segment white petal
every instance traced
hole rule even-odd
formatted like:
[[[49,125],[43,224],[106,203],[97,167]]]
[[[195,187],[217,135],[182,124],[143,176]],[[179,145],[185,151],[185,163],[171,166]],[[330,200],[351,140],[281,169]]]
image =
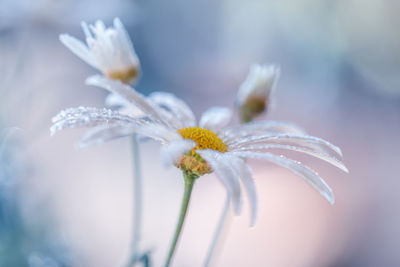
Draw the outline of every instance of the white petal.
[[[86,38],[93,38],[93,36],[89,29],[89,28],[86,22],[82,21],[81,24],[81,26],[84,32]]]
[[[161,151],[161,155],[164,162],[166,166],[172,165],[176,165],[184,154],[185,154],[189,151],[196,146],[196,143],[191,140],[186,139],[182,139],[180,140],[173,141],[168,144],[168,145],[163,147]]]
[[[308,167],[303,165],[300,163],[282,156],[277,156],[269,153],[253,152],[230,152],[233,154],[240,157],[251,158],[266,160],[286,168],[304,179],[323,196],[332,204],[334,203],[334,196],[331,189],[321,177],[314,171]]]
[[[114,27],[117,33],[118,39],[119,39],[122,46],[122,50],[127,52],[129,53],[127,53],[130,58],[129,60],[133,62],[139,63],[139,61],[135,52],[133,44],[130,38],[128,33],[119,18],[115,18],[114,21]]]
[[[113,22],[115,30],[117,31],[119,38],[121,38],[121,40],[127,44],[128,44],[132,47],[133,47],[132,43],[129,37],[129,35],[124,26],[119,18],[115,18]]]
[[[76,55],[90,65],[95,68],[99,69],[99,67],[96,60],[85,44],[79,40],[67,34],[61,34],[59,37],[60,41]]]
[[[167,144],[175,140],[179,140],[182,139],[181,135],[176,131],[159,124],[149,123],[144,125],[137,127],[136,131],[137,133],[148,137],[161,142],[163,144]]]
[[[184,123],[183,125],[182,119],[178,119],[178,117],[172,112],[152,99],[148,97],[147,99],[146,99],[159,116],[161,121],[168,127],[177,130],[183,128],[184,128]]]
[[[119,124],[120,125],[129,125],[137,123],[135,119],[128,116],[123,115],[115,111],[107,109],[103,109],[84,107],[79,107],[77,108],[70,108],[62,111],[52,118],[52,122],[54,123],[50,129],[52,135],[54,135],[56,132],[66,128],[87,127],[91,127],[101,125]]]
[[[98,37],[102,36],[105,32],[106,28],[104,22],[100,20],[97,20],[94,25],[89,25],[89,26],[94,34]]]
[[[323,139],[317,137],[305,135],[287,134],[262,134],[243,138],[238,138],[235,140],[225,143],[232,149],[234,149],[254,144],[266,142],[274,142],[278,141],[283,142],[289,142],[294,143],[300,145],[305,145],[317,150],[326,152],[330,150],[328,149],[335,151],[338,155],[342,156],[342,153],[339,147],[335,146],[329,142]]]
[[[232,195],[233,206],[235,212],[238,216],[241,212],[242,201],[241,192],[239,178],[236,172],[234,171],[229,163],[229,159],[225,158],[223,153],[208,149],[204,150],[196,150],[197,153],[209,164],[220,180],[225,186],[228,191],[228,194]]]
[[[148,98],[162,108],[164,112],[168,112],[172,114],[174,118],[181,122],[181,128],[191,127],[195,126],[195,117],[192,111],[188,105],[182,100],[178,98],[174,95],[169,93],[163,92],[153,92]]]
[[[283,121],[275,121],[269,120],[267,121],[255,122],[251,122],[239,125],[226,129],[222,135],[223,140],[230,141],[236,139],[240,137],[244,138],[245,137],[250,137],[255,135],[275,133],[288,133],[293,134],[302,135],[306,134],[305,130],[292,123]]]
[[[144,96],[139,93],[129,86],[124,84],[119,81],[113,80],[108,79],[102,76],[96,75],[90,77],[86,80],[86,84],[100,87],[105,89],[112,93],[118,94],[119,95],[133,105],[137,106],[140,109],[148,116],[157,121],[161,121],[161,119],[157,112],[147,101]]]
[[[111,94],[108,94],[105,100],[105,102],[106,106],[113,107],[121,107],[131,104],[127,100],[119,95],[114,93],[109,93]]]
[[[178,119],[175,115],[164,108],[161,107],[156,103],[150,99],[148,99],[149,104],[150,104],[157,113],[159,115],[160,119],[166,127],[176,130],[184,128],[182,121]]]
[[[122,64],[128,67],[131,66],[135,66],[138,70],[140,64],[139,60],[134,49],[134,47],[128,33],[119,18],[115,18],[114,21],[114,29],[116,37],[114,48],[115,52],[120,60]]]
[[[102,144],[108,141],[118,138],[131,135],[135,132],[135,125],[102,125],[88,131],[82,138],[78,144],[79,148],[85,148],[89,146]]]
[[[231,150],[232,152],[239,151],[250,151],[254,150],[275,149],[285,149],[300,152],[316,157],[329,163],[337,167],[345,172],[348,172],[348,170],[344,163],[335,157],[327,153],[323,152],[316,151],[316,150],[304,147],[287,145],[275,144],[257,144],[253,145],[250,145],[244,146],[238,149],[235,149]]]
[[[242,159],[238,157],[234,156],[231,156],[230,159],[231,166],[235,169],[239,176],[246,190],[246,191],[250,204],[251,213],[250,226],[254,226],[256,221],[257,215],[258,204],[258,200],[256,188],[252,175],[252,173],[249,167],[246,162]],[[225,153],[228,154],[229,156],[229,153]]]
[[[106,97],[105,102],[106,106],[115,108],[122,114],[137,118],[140,117],[144,117],[145,115],[137,106],[133,105],[124,98],[117,94],[113,93],[111,93]]]
[[[232,112],[231,109],[223,107],[214,107],[205,111],[202,115],[199,124],[200,127],[209,129],[213,131],[217,131],[228,125],[231,120],[232,116]]]

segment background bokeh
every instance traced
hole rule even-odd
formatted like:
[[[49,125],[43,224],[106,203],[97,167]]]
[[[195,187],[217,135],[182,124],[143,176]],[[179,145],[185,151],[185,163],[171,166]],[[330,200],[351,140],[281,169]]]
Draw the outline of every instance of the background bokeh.
[[[116,1],[74,0],[0,0],[0,178],[0,266],[94,266],[99,267],[118,266],[128,254],[132,221],[132,187],[131,154],[128,138],[80,151],[74,145],[84,130],[69,130],[49,138],[50,119],[61,109],[80,105],[102,107],[106,93],[100,89],[84,85],[84,78],[96,72],[67,50],[58,40],[58,34],[66,32],[84,38],[79,24],[82,19],[91,22],[101,18],[109,25],[114,17],[120,17],[129,31],[142,64],[143,74],[137,90],[145,94],[161,90],[175,93],[188,102],[198,116],[209,106],[220,105],[232,107],[236,91],[252,63],[275,63],[281,66],[282,73],[272,111],[266,118],[292,121],[304,127],[310,134],[324,138],[341,147],[350,173],[346,174],[318,160],[293,155],[319,172],[333,188],[337,202],[332,206],[302,180],[286,170],[263,162],[251,161],[259,194],[259,218],[255,227],[248,229],[248,210],[240,217],[231,217],[224,248],[219,250],[214,266],[335,267],[400,266],[400,215],[399,202],[400,65],[399,2],[375,0],[328,1],[312,0],[220,0],[186,1],[120,0]],[[165,169],[159,160],[158,145],[148,141],[142,145],[144,181],[144,247],[151,250],[155,266],[160,266],[165,256],[177,216],[184,183],[177,168]],[[224,202],[224,189],[212,174],[201,178],[196,186],[181,242],[174,261],[175,266],[201,266],[219,214]]]

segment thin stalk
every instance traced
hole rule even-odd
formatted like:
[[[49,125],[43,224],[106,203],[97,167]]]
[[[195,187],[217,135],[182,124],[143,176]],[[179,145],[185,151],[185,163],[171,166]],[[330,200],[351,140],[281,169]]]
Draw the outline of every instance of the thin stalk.
[[[149,253],[146,253],[142,255],[140,259],[140,263],[141,262],[143,263],[143,267],[149,267],[151,266],[151,262],[150,258]]]
[[[182,230],[187,211],[191,196],[192,191],[195,181],[198,177],[199,176],[188,174],[184,172],[184,176],[185,184],[183,200],[182,201],[180,213],[177,225],[171,246],[170,247],[167,259],[164,266],[167,267],[170,265],[173,256]]]
[[[212,242],[209,247],[208,250],[206,258],[204,262],[204,267],[208,267],[210,264],[213,258],[214,252],[216,249],[218,242],[219,241],[225,225],[229,212],[230,205],[231,199],[231,195],[227,192],[225,203],[220,217],[218,223],[217,227],[214,233]]]
[[[208,249],[206,258],[204,262],[204,267],[208,267],[212,261],[213,259],[214,253],[218,244],[219,240],[220,241],[223,230],[229,226],[227,220],[229,212],[230,205],[231,199],[231,195],[227,192],[225,203],[220,217],[218,223],[217,227],[214,233],[212,241]],[[245,124],[252,121],[252,119],[249,113],[249,110],[240,110],[240,122],[241,124]],[[225,229],[226,233],[229,230]]]
[[[142,220],[142,182],[141,171],[140,156],[139,145],[137,140],[137,136],[135,133],[132,137],[131,143],[133,162],[134,175],[133,180],[133,229],[131,249],[131,253],[127,267],[134,265],[140,258],[139,249],[139,245],[141,236]]]

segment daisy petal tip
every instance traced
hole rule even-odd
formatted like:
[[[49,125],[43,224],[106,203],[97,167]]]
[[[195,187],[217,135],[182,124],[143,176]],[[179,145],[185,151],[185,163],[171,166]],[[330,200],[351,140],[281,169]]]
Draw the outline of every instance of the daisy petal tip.
[[[349,169],[341,162],[337,161],[339,162],[335,162],[337,163],[333,165],[337,167],[339,168],[339,169],[346,173],[349,173]]]
[[[71,47],[75,47],[76,45],[77,40],[73,37],[71,35],[67,34],[63,33],[65,34],[60,34],[59,37],[59,41],[64,45],[69,48]]]
[[[87,27],[87,23],[85,21],[81,21],[81,23],[80,23],[82,28],[86,28]]]
[[[97,86],[105,80],[102,79],[106,79],[103,76],[99,75],[92,75],[88,77],[87,77],[85,81],[85,83],[86,85]]]
[[[335,203],[335,199],[333,194],[332,193],[328,194],[324,195],[324,196],[331,205],[333,205]]]
[[[64,43],[64,42],[69,36],[70,35],[63,33],[65,34],[60,34],[59,36],[59,40]]]
[[[123,25],[119,17],[115,17],[113,21],[114,26],[118,26],[116,25],[121,26]]]
[[[242,212],[242,204],[241,202],[239,203],[234,203],[234,207],[233,205],[235,215],[238,216],[240,216]]]
[[[348,174],[349,173],[349,169],[343,164],[343,166],[342,170],[346,173]]]
[[[343,157],[343,153],[340,147],[336,147],[336,151],[338,154],[339,155],[342,157]]]
[[[256,214],[252,214],[250,220],[249,227],[254,227],[257,221],[257,214],[255,213]]]
[[[50,128],[50,137],[53,137],[59,130],[59,129],[53,126]]]

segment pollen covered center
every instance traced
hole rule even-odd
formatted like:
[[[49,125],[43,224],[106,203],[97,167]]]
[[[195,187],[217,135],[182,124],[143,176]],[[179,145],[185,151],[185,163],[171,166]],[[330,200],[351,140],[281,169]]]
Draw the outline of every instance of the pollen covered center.
[[[190,127],[186,128],[180,129],[178,131],[181,136],[185,139],[190,139],[194,141],[197,145],[196,147],[192,149],[192,155],[196,154],[195,153],[195,150],[200,149],[209,149],[216,150],[220,152],[227,152],[227,147],[225,143],[213,132],[210,130],[198,127]]]
[[[190,139],[196,142],[197,146],[195,147],[185,155],[184,154],[176,165],[176,166],[181,169],[185,172],[199,176],[212,172],[212,167],[195,151],[198,149],[210,149],[215,150],[221,152],[227,152],[227,146],[215,133],[210,130],[198,127],[189,127],[178,130],[179,134],[185,139]]]

